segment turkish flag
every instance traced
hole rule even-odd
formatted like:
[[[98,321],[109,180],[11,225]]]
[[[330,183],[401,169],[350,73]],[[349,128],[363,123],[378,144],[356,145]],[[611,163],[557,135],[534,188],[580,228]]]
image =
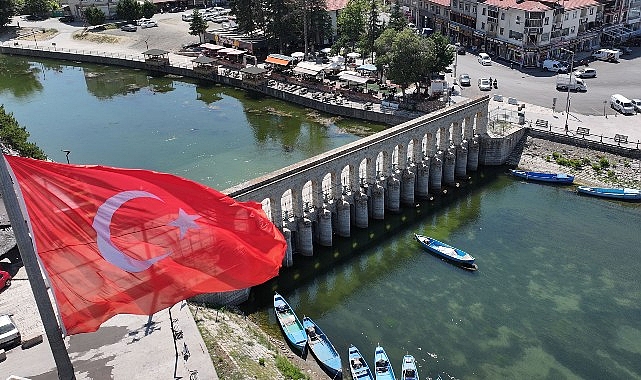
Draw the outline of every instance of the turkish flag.
[[[260,284],[277,275],[285,253],[286,243],[281,233],[266,216],[259,202],[239,202],[211,188],[173,175],[143,170],[61,164],[13,156],[5,156],[16,178],[25,202],[31,226],[36,252],[50,279],[65,328],[69,334],[96,331],[104,321],[120,313],[149,315],[197,294],[241,289]]]

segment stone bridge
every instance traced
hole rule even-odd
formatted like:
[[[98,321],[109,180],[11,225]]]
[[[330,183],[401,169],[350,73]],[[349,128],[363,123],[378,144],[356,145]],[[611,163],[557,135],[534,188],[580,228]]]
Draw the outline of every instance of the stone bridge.
[[[455,185],[458,179],[466,179],[469,171],[476,171],[479,165],[501,165],[521,137],[519,133],[501,138],[491,138],[487,133],[489,97],[480,98],[466,101],[436,112],[404,123],[261,177],[227,189],[224,193],[240,201],[252,200],[262,202],[264,210],[276,226],[280,228],[288,242],[288,250],[284,264],[289,267],[293,264],[292,253],[313,256],[313,245],[332,246],[333,234],[349,238],[352,228],[367,228],[369,219],[384,219],[386,213],[396,213],[404,206],[413,206],[417,200],[429,198],[444,186]]]

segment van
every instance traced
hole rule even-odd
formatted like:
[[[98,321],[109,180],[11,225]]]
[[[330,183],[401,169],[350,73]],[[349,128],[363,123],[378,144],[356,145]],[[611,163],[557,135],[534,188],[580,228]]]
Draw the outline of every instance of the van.
[[[611,108],[623,114],[628,114],[632,115],[636,113],[634,106],[631,101],[622,95],[618,94],[613,94],[611,98],[610,104]]]
[[[567,65],[561,62],[556,60],[552,60],[548,59],[549,60],[544,60],[543,64],[543,68],[548,71],[560,73],[567,73],[568,69]]]
[[[621,54],[621,51],[617,50],[607,49],[599,49],[592,53],[592,57],[601,60],[611,62],[618,62]]]

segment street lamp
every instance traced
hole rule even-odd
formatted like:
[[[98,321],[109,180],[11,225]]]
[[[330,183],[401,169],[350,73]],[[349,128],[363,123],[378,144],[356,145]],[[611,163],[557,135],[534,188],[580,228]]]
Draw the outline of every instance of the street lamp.
[[[605,100],[603,101],[604,107],[604,116],[607,120],[606,108],[607,100]]]
[[[570,107],[570,94],[571,82],[573,70],[574,55],[574,51],[569,50],[564,48],[560,48],[560,50],[567,52],[571,54],[571,59],[569,73],[569,79],[567,89],[566,110],[565,133],[566,131],[566,135],[568,131],[568,122]]]
[[[60,150],[66,154],[66,159],[68,164],[70,163],[69,158],[70,150],[61,149],[63,150]]]
[[[453,81],[455,85],[457,82],[457,73],[456,75],[457,69],[458,51],[460,44],[458,41],[456,44],[455,42],[455,55],[454,74],[454,79]]]

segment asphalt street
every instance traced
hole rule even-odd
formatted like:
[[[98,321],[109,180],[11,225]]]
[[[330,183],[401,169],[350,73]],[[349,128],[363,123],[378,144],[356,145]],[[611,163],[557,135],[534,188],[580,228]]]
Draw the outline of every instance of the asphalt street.
[[[469,53],[462,55],[458,55],[455,61],[457,65],[456,74],[468,73],[472,79],[471,87],[459,87],[462,96],[472,98],[480,95],[493,94],[500,94],[506,97],[513,97],[520,101],[545,107],[552,108],[556,97],[556,111],[566,110],[567,93],[556,90],[556,74],[537,68],[527,68],[521,69],[515,66],[512,70],[506,61],[494,61],[491,66],[482,66],[477,60],[479,56]],[[570,92],[570,112],[586,115],[604,115],[604,104],[606,113],[610,115],[616,112],[608,107],[611,94],[619,93],[630,99],[635,98],[641,99],[641,47],[634,47],[632,54],[622,56],[619,63],[612,63],[601,61],[590,62],[589,67],[597,69],[597,77],[584,79],[589,91],[584,93],[578,92]],[[497,78],[498,88],[490,91],[479,91],[477,81],[480,77],[488,77]],[[454,78],[454,72],[447,74],[447,80],[451,82]],[[582,57],[588,54],[582,52]]]

